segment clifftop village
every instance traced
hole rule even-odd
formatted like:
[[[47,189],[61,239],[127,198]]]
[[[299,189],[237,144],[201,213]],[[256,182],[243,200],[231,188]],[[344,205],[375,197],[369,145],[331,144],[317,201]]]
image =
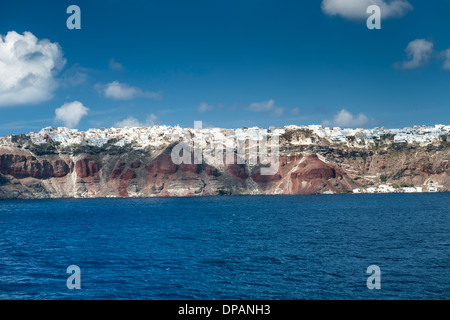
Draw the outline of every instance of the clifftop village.
[[[450,125],[420,126],[408,127],[400,129],[387,129],[383,128],[365,129],[361,128],[353,129],[334,127],[324,127],[320,125],[301,126],[291,125],[269,131],[258,128],[229,129],[215,128],[204,128],[201,132],[204,137],[219,139],[227,145],[230,143],[234,144],[235,139],[245,139],[260,140],[263,134],[272,135],[282,135],[288,130],[308,130],[321,139],[325,139],[332,143],[350,144],[350,136],[359,146],[366,147],[373,145],[384,136],[391,136],[393,143],[400,143],[416,144],[424,146],[448,139],[450,132]],[[121,147],[128,145],[135,149],[143,149],[149,146],[156,147],[164,147],[175,137],[182,137],[187,133],[193,133],[196,129],[162,125],[163,126],[111,128],[90,129],[84,132],[64,127],[53,128],[49,127],[44,128],[38,132],[33,132],[29,134],[32,143],[37,145],[47,143],[51,140],[64,147],[76,145],[85,145],[101,147],[108,143]],[[421,186],[405,185],[398,185],[387,183],[375,186],[354,189],[352,193],[380,193],[403,192],[407,193],[418,192],[438,192],[441,186],[430,181],[425,185]],[[312,144],[311,140],[307,141],[292,141],[293,144]],[[11,141],[12,135],[1,138]]]
[[[96,146],[100,147],[113,140],[116,146],[132,145],[136,149],[142,149],[148,146],[161,146],[172,140],[175,135],[182,136],[188,132],[192,133],[197,129],[166,126],[137,127],[111,128],[90,129],[84,132],[64,127],[53,128],[47,127],[37,132],[29,133],[31,140],[34,144],[44,144],[50,139],[59,143],[64,147],[74,145],[74,144]],[[320,138],[328,140],[332,143],[349,143],[348,137],[355,137],[363,145],[372,145],[383,136],[393,135],[395,143],[414,143],[424,146],[438,141],[443,137],[450,136],[450,125],[420,126],[408,127],[400,129],[387,129],[383,128],[365,129],[361,128],[353,129],[342,129],[338,127],[323,127],[319,125],[298,126],[292,125],[272,130],[269,134],[283,135],[287,129],[309,130]],[[260,134],[252,135],[251,132],[262,132],[262,128],[254,127],[255,128],[233,129],[211,128],[201,129],[203,135],[223,139],[227,133],[237,137],[241,136],[252,139],[262,139]]]

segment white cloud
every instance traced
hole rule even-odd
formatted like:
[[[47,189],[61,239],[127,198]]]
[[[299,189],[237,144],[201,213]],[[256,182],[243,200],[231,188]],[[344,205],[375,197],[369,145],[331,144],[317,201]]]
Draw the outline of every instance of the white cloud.
[[[54,91],[58,85],[54,78],[57,72],[61,70],[65,63],[62,51],[59,45],[48,40],[38,40],[31,32],[26,32],[22,35],[10,30],[6,36],[0,35],[0,107],[28,104],[36,104],[41,102],[50,100],[53,96]]]
[[[402,69],[410,69],[419,67],[423,66],[427,64],[433,52],[433,43],[424,39],[417,39],[410,42],[405,50],[407,56],[410,60],[395,64],[395,67]]]
[[[116,122],[114,126],[117,127],[121,128],[122,127],[142,127],[141,123],[135,118],[131,116],[119,122]]]
[[[66,103],[59,108],[55,109],[55,121],[61,122],[66,126],[70,128],[74,128],[80,122],[81,118],[88,114],[89,109],[82,104],[82,103],[78,101],[73,101],[75,102]]]
[[[273,99],[269,99],[271,100],[261,102],[257,102],[250,104],[249,109],[251,111],[257,112],[266,111],[273,109],[275,106],[275,102]]]
[[[113,82],[103,85],[98,84],[94,87],[100,92],[107,98],[118,100],[130,100],[139,97],[149,98],[157,100],[161,98],[161,95],[162,94],[143,90],[139,88],[130,86],[126,84],[121,83],[117,81],[113,81]]]
[[[296,107],[292,109],[291,110],[291,114],[294,115],[298,115],[300,112],[300,108]]]
[[[201,102],[203,103],[200,103],[197,109],[198,112],[201,113],[202,113],[213,110],[213,106],[209,105],[205,102]]]
[[[120,71],[124,69],[123,65],[115,60],[113,57],[111,60],[110,58],[109,64],[109,68],[112,70],[116,71]]]
[[[158,117],[157,116],[153,114],[149,114],[146,119],[146,122],[145,123],[150,126],[151,126],[155,125],[158,119]]]
[[[284,108],[282,107],[275,107],[273,110],[274,115],[279,116],[281,116],[284,112]]]
[[[357,20],[362,19],[366,19],[370,16],[367,13],[367,8],[371,5],[376,5],[380,7],[382,19],[383,18],[399,17],[404,15],[409,11],[413,9],[412,5],[407,0],[389,0],[391,1],[383,0],[323,0],[321,7],[323,12],[331,16],[335,16],[338,15],[344,18]]]
[[[23,120],[15,121],[13,122],[0,124],[0,126],[3,130],[10,129],[26,129],[37,128],[41,129],[46,126],[54,119],[51,118],[45,118],[41,119]]]
[[[61,76],[62,84],[64,86],[77,86],[83,84],[87,82],[89,78],[88,72],[92,71],[87,68],[82,67],[78,64],[76,64],[65,70]]]
[[[255,112],[259,112],[272,111],[275,116],[280,116],[284,113],[284,109],[285,108],[276,106],[275,101],[271,99],[267,101],[257,102],[251,103],[248,108],[248,110]]]
[[[450,49],[448,49],[443,52],[443,56],[445,59],[443,67],[443,69],[448,70],[450,70]]]
[[[325,126],[329,126],[350,127],[357,127],[362,126],[368,123],[369,121],[368,117],[365,114],[361,113],[356,117],[346,110],[344,109],[343,109],[335,115],[331,121],[329,120],[325,120],[321,123]]]
[[[141,122],[137,119],[131,116],[121,121],[117,122],[114,126],[119,128],[128,127],[146,127],[155,125],[158,119],[158,117],[157,116],[153,114],[149,114],[146,119],[145,122]]]

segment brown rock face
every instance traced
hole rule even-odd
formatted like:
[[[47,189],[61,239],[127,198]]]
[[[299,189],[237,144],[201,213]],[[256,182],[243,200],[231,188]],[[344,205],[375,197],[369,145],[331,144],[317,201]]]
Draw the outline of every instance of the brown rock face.
[[[83,158],[85,159],[78,160],[75,165],[75,168],[77,176],[81,178],[85,178],[92,177],[98,179],[99,179],[99,177],[100,165],[93,160],[89,158]]]
[[[196,164],[181,164],[178,166],[178,170],[182,172],[187,173],[198,174],[200,171],[200,165]]]
[[[280,157],[280,165],[278,173],[274,175],[266,176],[261,174],[259,169],[252,174],[252,178],[266,194],[276,193],[293,194],[307,194],[320,193],[325,191],[340,192],[345,192],[351,190],[352,184],[343,171],[333,164],[323,162],[314,154],[304,156],[299,155],[288,157],[284,156]]]
[[[62,177],[70,173],[70,167],[64,160],[58,160],[51,162],[47,160],[38,160],[32,156],[28,156],[9,154],[4,154],[0,156],[0,171],[2,174],[14,176],[16,178],[26,178],[30,177],[40,179],[48,179],[54,177]]]
[[[134,169],[136,169],[140,167],[141,165],[141,161],[137,160],[138,161],[133,161],[135,162],[131,163],[130,167]]]
[[[243,164],[227,164],[226,167],[227,172],[231,175],[237,178],[245,180],[249,177],[245,170],[245,165]]]
[[[65,161],[61,160],[57,160],[53,162],[53,177],[57,178],[66,176],[67,174],[71,172],[71,170],[70,165],[74,165],[71,163],[69,163],[69,166]]]
[[[204,168],[204,170],[207,175],[217,177],[221,175],[221,174],[218,170],[218,169],[213,167],[209,165],[205,165]]]
[[[121,197],[138,196],[189,196],[212,195],[267,194],[288,194],[345,193],[362,186],[376,186],[383,183],[410,183],[420,187],[431,183],[439,186],[439,191],[450,190],[450,146],[446,144],[428,147],[410,146],[406,145],[402,148],[380,147],[376,149],[334,145],[321,145],[313,143],[308,145],[286,144],[280,148],[279,171],[273,175],[261,175],[262,167],[245,164],[237,164],[235,155],[234,164],[226,164],[214,165],[205,162],[201,164],[174,164],[171,158],[171,145],[162,149],[146,151],[115,150],[110,154],[106,152],[80,155],[53,152],[40,154],[19,146],[7,145],[0,149],[0,198],[90,197],[117,196]],[[72,179],[71,173],[76,173],[77,179]],[[44,183],[40,182],[45,179],[49,179]]]
[[[119,178],[123,171],[126,166],[126,163],[120,163],[113,171],[111,175],[111,179],[115,179]]]
[[[296,173],[296,178],[302,180],[308,180],[319,179],[328,180],[336,177],[336,173],[334,169],[320,160],[314,155],[307,157],[305,161],[299,166],[299,170]]]
[[[119,178],[122,180],[131,180],[136,178],[137,176],[135,172],[133,170],[129,169]]]
[[[345,176],[344,172],[332,164],[328,164],[318,159],[317,155],[309,155],[298,165],[298,169],[293,171],[290,176],[292,184],[292,193],[296,194],[313,193],[319,193],[325,191],[339,192],[351,191],[352,185]]]
[[[261,175],[261,169],[257,169],[251,176],[254,181],[260,184],[278,181],[282,179],[281,173],[280,175],[279,173],[272,175]]]
[[[146,167],[146,171],[150,174],[155,176],[159,174],[172,174],[176,172],[178,168],[177,167],[172,161],[171,156],[170,154],[162,154],[154,160],[151,164]]]

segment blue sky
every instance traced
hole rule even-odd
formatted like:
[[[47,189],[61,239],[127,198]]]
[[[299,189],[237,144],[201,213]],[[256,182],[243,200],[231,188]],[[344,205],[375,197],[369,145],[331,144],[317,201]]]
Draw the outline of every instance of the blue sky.
[[[350,0],[298,1],[267,0],[213,1],[130,0],[126,1],[36,1],[3,1],[0,5],[0,33],[3,37],[0,50],[0,135],[26,133],[48,126],[70,125],[81,130],[130,124],[162,124],[192,127],[195,120],[202,120],[204,125],[231,128],[247,126],[271,126],[320,124],[347,127],[400,127],[422,124],[450,123],[450,43],[450,1],[361,0],[360,6],[375,2],[382,5],[382,30],[369,30],[366,26],[367,13],[359,11]],[[81,7],[81,30],[68,30],[66,8],[73,3]],[[29,31],[38,41],[32,45],[24,46],[27,60],[14,56],[18,52],[7,45],[31,40],[21,38]],[[17,32],[17,37],[5,37],[11,31]]]

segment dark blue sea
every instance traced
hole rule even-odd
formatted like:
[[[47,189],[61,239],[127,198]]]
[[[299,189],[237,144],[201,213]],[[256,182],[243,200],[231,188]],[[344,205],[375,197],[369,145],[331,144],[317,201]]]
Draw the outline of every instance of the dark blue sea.
[[[403,194],[260,196],[124,199],[0,201],[0,299],[450,299],[450,193],[431,194]],[[377,265],[381,271],[381,289],[369,290],[366,283],[369,276],[366,272],[369,265]],[[69,290],[66,285],[69,265],[77,265],[80,269],[81,289]]]

